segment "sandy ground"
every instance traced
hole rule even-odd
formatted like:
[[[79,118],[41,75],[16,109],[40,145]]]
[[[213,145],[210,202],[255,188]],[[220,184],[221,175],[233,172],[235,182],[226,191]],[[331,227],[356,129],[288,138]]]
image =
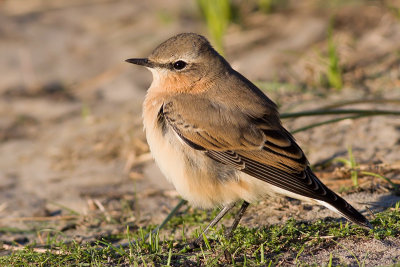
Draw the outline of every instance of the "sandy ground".
[[[20,1],[0,1],[0,167],[0,227],[27,227],[18,217],[39,217],[68,214],[68,208],[84,215],[100,208],[95,203],[108,203],[110,199],[125,200],[134,203],[135,217],[131,220],[136,223],[159,223],[179,199],[172,186],[167,183],[151,159],[142,129],[141,104],[152,77],[148,71],[122,62],[127,58],[147,56],[156,45],[174,34],[190,31],[208,35],[194,1],[133,1],[55,0],[49,1],[32,0],[21,5]],[[375,103],[345,106],[351,108],[400,110],[400,21],[389,7],[373,2],[369,5],[356,4],[321,7],[314,1],[304,1],[285,10],[267,15],[243,9],[241,25],[232,24],[225,37],[226,57],[233,67],[250,79],[270,89],[267,94],[280,105],[281,113],[314,109],[345,100],[366,99],[392,99],[392,103]],[[319,127],[295,135],[322,178],[336,190],[352,184],[337,162],[327,167],[320,164],[336,157],[347,157],[347,146],[352,146],[355,157],[363,168],[381,173],[397,182],[400,178],[400,118],[393,116],[379,116],[355,120],[345,120],[336,124]],[[251,208],[242,223],[254,227],[269,223],[278,223],[290,217],[306,220],[335,215],[327,210],[317,207],[298,208],[302,212],[292,212],[279,201],[264,201]],[[359,209],[365,211],[366,206],[378,209],[392,205],[400,199],[390,193],[386,183],[366,176],[361,181],[363,191],[344,196]],[[329,17],[335,15],[334,36],[344,73],[344,90],[338,91],[321,88],[321,75],[327,67],[327,33]],[[357,252],[369,251],[366,265],[387,264],[400,259],[399,239],[384,242],[374,241],[362,244],[346,244]],[[294,120],[284,120],[284,124],[292,130],[323,119],[306,117]],[[329,259],[329,251],[320,250],[316,255],[302,255],[311,259]],[[337,255],[347,255],[344,249],[336,247]]]

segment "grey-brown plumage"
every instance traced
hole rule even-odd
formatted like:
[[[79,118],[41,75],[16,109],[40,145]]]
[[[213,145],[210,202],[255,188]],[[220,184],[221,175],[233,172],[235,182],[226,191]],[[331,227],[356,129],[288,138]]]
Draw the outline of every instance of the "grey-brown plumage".
[[[186,33],[175,36],[158,46],[147,59],[131,59],[126,61],[148,67],[153,72],[153,82],[148,92],[144,105],[144,123],[150,148],[162,171],[184,197],[197,206],[210,207],[216,205],[229,206],[241,199],[251,202],[274,192],[324,205],[342,215],[351,221],[364,227],[370,228],[368,220],[343,199],[325,186],[312,172],[306,157],[291,135],[281,124],[276,105],[252,83],[236,71],[215,51],[204,37],[191,33]]]

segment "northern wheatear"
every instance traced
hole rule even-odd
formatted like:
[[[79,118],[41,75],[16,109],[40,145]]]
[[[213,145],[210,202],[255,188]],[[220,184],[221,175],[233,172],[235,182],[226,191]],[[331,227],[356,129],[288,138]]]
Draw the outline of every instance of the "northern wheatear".
[[[158,46],[148,58],[133,58],[125,61],[146,67],[153,73],[153,81],[147,93],[143,107],[143,117],[147,140],[152,154],[161,170],[168,180],[172,182],[179,194],[194,206],[205,208],[220,206],[224,208],[205,230],[214,225],[240,200],[245,200],[230,230],[229,236],[235,228],[249,204],[274,192],[325,206],[357,224],[367,228],[371,227],[367,219],[342,198],[325,186],[311,170],[305,155],[292,136],[281,124],[276,105],[252,83],[233,69],[225,59],[215,51],[205,37],[192,33],[183,33],[169,39]],[[199,243],[202,236],[194,242]]]

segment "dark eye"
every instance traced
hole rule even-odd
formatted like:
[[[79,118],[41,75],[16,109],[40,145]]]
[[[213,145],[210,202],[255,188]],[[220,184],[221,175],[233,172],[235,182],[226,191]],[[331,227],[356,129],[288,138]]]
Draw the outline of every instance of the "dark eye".
[[[177,70],[181,70],[186,67],[187,63],[181,60],[179,60],[174,63],[173,64],[173,68]]]

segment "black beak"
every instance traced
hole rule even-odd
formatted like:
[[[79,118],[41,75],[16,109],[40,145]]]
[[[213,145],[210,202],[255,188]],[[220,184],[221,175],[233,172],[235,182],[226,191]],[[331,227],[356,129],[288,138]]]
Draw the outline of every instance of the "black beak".
[[[151,68],[152,68],[156,65],[154,63],[146,58],[130,58],[132,59],[128,59],[124,61],[134,64],[143,66]]]

